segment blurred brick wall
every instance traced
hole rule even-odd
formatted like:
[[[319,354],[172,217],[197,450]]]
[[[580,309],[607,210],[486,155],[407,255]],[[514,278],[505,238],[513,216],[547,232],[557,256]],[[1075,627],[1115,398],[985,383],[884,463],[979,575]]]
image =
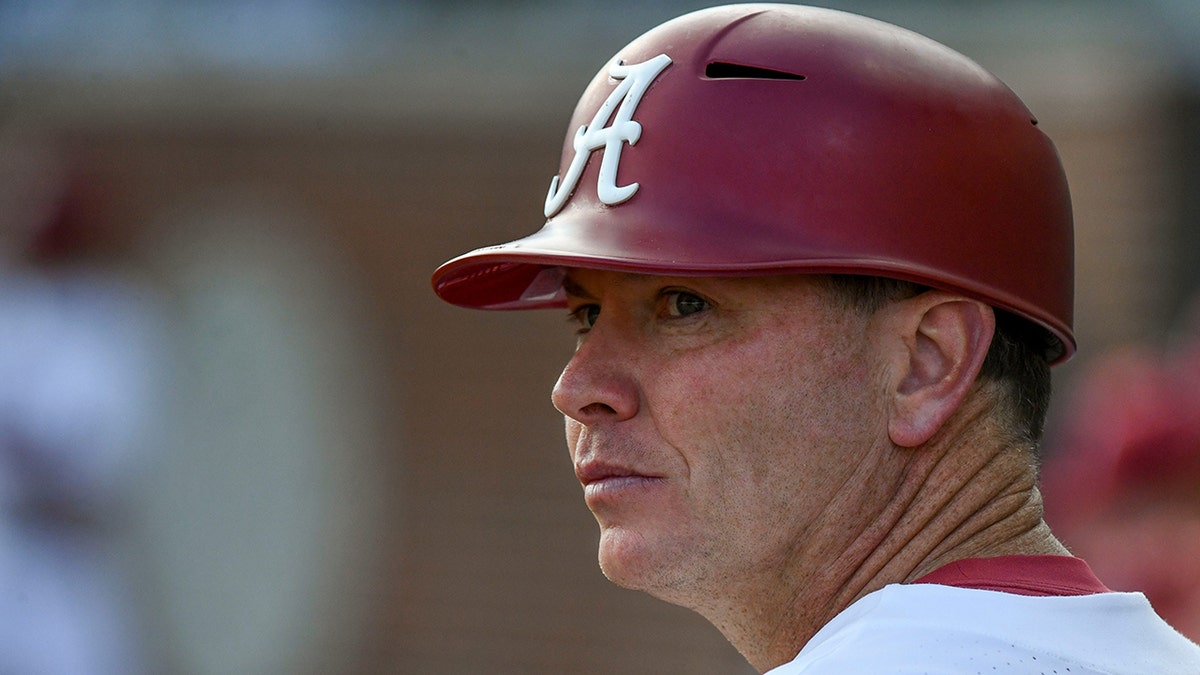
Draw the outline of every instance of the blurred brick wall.
[[[504,130],[492,137],[442,133],[392,136],[290,133],[244,134],[186,130],[171,133],[111,130],[76,132],[74,142],[93,156],[115,191],[116,219],[132,224],[131,258],[148,255],[138,238],[152,240],[159,212],[210,187],[232,185],[292,202],[324,230],[297,232],[338,249],[352,281],[366,294],[370,320],[366,330],[384,347],[376,367],[384,371],[382,437],[393,440],[361,454],[390,486],[379,522],[356,523],[382,544],[380,558],[361,565],[370,578],[352,587],[356,596],[331,598],[328,618],[352,622],[355,635],[331,625],[327,647],[340,656],[314,663],[314,670],[354,673],[570,673],[743,672],[747,666],[716,631],[694,614],[609,585],[595,563],[596,527],[581,498],[562,440],[562,421],[549,403],[549,391],[574,342],[562,312],[492,313],[460,310],[439,302],[429,289],[429,274],[442,260],[476,246],[532,230],[539,225],[539,198],[557,160],[559,131]],[[144,258],[138,263],[153,271],[156,261]]]

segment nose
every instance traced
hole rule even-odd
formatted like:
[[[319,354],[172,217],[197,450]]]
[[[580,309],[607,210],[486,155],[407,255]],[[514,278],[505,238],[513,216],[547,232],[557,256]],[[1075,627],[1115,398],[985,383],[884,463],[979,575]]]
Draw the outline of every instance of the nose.
[[[606,422],[615,422],[634,417],[638,411],[640,394],[632,371],[632,360],[617,347],[616,341],[603,336],[599,330],[594,330],[580,346],[562,372],[552,392],[552,403],[562,414],[586,426]]]

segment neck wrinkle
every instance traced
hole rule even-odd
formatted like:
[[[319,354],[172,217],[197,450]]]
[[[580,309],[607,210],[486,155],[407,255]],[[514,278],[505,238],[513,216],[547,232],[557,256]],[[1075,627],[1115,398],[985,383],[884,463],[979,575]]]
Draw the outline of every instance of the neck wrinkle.
[[[851,480],[823,512],[808,541],[796,542],[795,555],[778,574],[776,589],[788,593],[782,601],[769,606],[744,606],[740,612],[723,613],[736,619],[719,623],[709,619],[760,673],[790,661],[824,624],[862,597],[889,584],[911,582],[941,566],[965,558],[1007,555],[1069,554],[1042,520],[1042,501],[1036,486],[1036,470],[1027,450],[1010,446],[996,439],[988,407],[977,400],[961,408],[929,443],[917,448],[892,447],[881,452],[867,452]],[[852,526],[847,527],[847,512],[861,516]],[[816,550],[810,548],[815,540],[827,542]]]
[[[779,570],[776,588],[789,594],[779,594],[780,601],[769,608],[755,607],[752,615],[762,623],[748,623],[731,632],[726,627],[717,626],[750,663],[763,672],[791,660],[820,628],[860,597],[891,582],[873,583],[883,566],[874,561],[891,549],[887,543],[920,496],[919,482],[908,480],[908,476],[929,470],[918,466],[930,460],[921,451],[890,446],[865,452],[855,471],[834,500],[828,504],[803,541],[795,542],[795,555]],[[768,633],[752,630],[755,625],[771,627]],[[733,636],[741,635],[752,638],[743,644]],[[848,522],[848,513],[857,517]],[[824,542],[814,549],[814,542]]]
[[[769,604],[754,603],[754,598],[734,598],[732,602],[747,601],[739,610],[706,616],[756,669],[763,672],[791,660],[816,632],[850,604],[844,597],[844,590],[860,573],[863,558],[874,545],[884,541],[890,528],[879,523],[893,523],[902,516],[904,509],[893,506],[897,492],[904,488],[901,478],[909,471],[903,466],[914,461],[916,455],[895,452],[893,448],[877,448],[864,453],[855,470],[804,536],[794,543],[791,554],[771,569],[773,598]],[[713,619],[717,616],[734,619],[720,622]],[[846,521],[849,514],[858,520]]]

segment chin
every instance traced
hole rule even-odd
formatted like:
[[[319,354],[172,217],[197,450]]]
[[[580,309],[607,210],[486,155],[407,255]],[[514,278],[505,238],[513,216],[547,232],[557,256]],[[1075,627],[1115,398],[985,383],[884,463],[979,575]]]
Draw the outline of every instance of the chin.
[[[601,533],[598,558],[601,570],[609,581],[625,589],[643,592],[662,600],[676,604],[683,604],[684,589],[689,585],[679,566],[669,559],[657,553],[652,541],[641,534],[620,528],[610,528]]]
[[[598,560],[602,573],[614,584],[632,590],[646,590],[647,579],[651,574],[656,566],[653,561],[653,556],[649,554],[649,541],[640,533],[617,527],[602,528],[599,545]]]

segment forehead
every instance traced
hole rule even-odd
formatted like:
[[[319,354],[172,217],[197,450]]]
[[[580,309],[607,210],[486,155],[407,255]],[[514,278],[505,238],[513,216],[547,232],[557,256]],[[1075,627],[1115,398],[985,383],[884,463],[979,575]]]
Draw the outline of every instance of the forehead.
[[[707,276],[699,277],[655,275],[579,268],[569,268],[564,270],[562,286],[567,296],[583,299],[599,299],[604,296],[623,293],[656,292],[662,289],[690,290],[697,293],[714,295],[717,300],[725,298],[747,301],[815,295],[824,291],[826,287],[819,275],[772,275],[727,277]]]

